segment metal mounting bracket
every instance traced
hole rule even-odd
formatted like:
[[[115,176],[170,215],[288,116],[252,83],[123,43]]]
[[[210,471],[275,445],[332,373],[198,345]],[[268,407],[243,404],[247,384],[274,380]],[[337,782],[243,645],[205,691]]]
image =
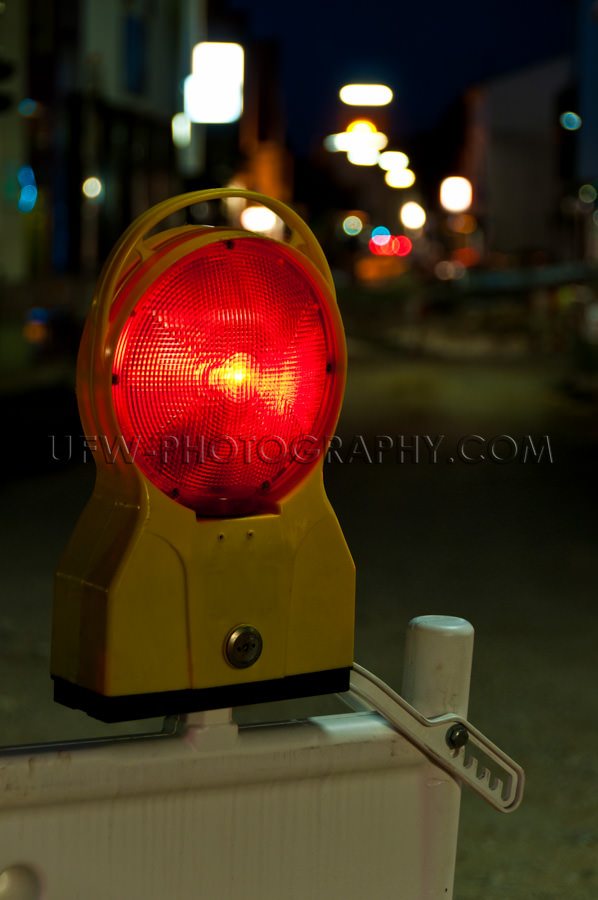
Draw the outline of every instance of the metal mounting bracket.
[[[519,805],[523,796],[524,770],[464,718],[453,714],[446,714],[428,719],[380,679],[355,663],[351,672],[350,688],[352,693],[378,711],[394,728],[425,755],[450,774],[464,782],[496,809],[502,812],[513,812]]]

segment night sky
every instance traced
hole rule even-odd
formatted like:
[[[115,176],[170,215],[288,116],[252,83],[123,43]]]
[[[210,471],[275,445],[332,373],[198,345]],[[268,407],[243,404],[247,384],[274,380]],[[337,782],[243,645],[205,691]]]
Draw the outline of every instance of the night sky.
[[[231,9],[246,11],[251,32],[260,38],[275,38],[280,42],[289,141],[295,152],[304,153],[326,134],[335,130],[339,87],[350,81],[379,81],[391,85],[395,95],[391,110],[393,135],[398,140],[432,127],[468,86],[525,65],[575,51],[576,0],[466,0],[456,3],[434,1],[407,3],[363,0],[347,3],[336,0],[303,0],[298,4],[283,4],[278,0],[230,0]]]

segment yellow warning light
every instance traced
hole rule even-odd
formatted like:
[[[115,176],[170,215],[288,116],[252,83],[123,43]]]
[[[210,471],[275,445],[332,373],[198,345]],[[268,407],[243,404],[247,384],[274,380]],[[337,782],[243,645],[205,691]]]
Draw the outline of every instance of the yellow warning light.
[[[158,204],[133,223],[115,247],[102,272],[83,335],[77,366],[77,392],[84,433],[95,436],[96,485],[57,570],[53,616],[51,667],[57,700],[109,722],[348,689],[353,654],[354,566],[322,482],[324,457],[340,411],[346,371],[346,347],[331,274],[319,245],[303,221],[282,203],[248,191],[224,189],[187,194]],[[232,197],[267,207],[283,221],[290,235],[288,244],[241,228],[186,226],[156,232],[156,227],[180,208]]]

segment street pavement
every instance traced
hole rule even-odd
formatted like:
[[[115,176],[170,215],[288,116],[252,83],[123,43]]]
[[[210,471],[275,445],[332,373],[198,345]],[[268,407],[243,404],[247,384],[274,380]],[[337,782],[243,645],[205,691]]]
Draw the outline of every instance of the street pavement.
[[[569,396],[563,388],[568,362],[560,357],[442,360],[388,351],[354,337],[350,342],[350,376],[334,454],[325,471],[326,486],[358,568],[356,660],[399,689],[405,628],[411,617],[436,612],[469,618],[476,630],[470,720],[527,769],[527,789],[522,807],[512,816],[501,816],[468,792],[464,793],[455,900],[594,900],[598,894],[598,614],[596,607],[598,409],[592,399]],[[52,703],[48,664],[53,571],[93,483],[93,464],[80,459],[52,461],[48,426],[55,412],[61,436],[77,425],[65,394],[56,409],[21,416],[29,474],[23,467],[1,488],[2,518],[0,617],[0,716],[3,745],[71,739],[158,727],[158,722],[109,727]],[[19,441],[13,443],[3,460],[19,457]]]

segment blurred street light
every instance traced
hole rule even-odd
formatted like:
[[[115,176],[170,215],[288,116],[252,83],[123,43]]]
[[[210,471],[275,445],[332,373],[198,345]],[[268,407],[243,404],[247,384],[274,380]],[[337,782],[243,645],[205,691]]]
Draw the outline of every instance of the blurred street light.
[[[240,219],[241,225],[246,229],[252,232],[265,234],[272,233],[276,230],[280,222],[279,217],[271,210],[263,206],[248,206],[241,212]]]
[[[460,176],[451,176],[443,180],[440,187],[440,202],[443,208],[448,212],[460,213],[465,211],[471,206],[472,200],[472,186],[469,180]]]
[[[387,185],[393,188],[407,188],[413,185],[415,181],[415,174],[411,169],[407,168],[394,169],[394,168],[387,171],[385,177],[385,181]]]
[[[202,42],[193,47],[192,62],[192,73],[184,80],[184,103],[185,113],[191,122],[212,123],[230,123],[239,119],[243,110],[244,50],[238,43]]]
[[[343,231],[350,236],[355,236],[361,233],[363,226],[363,222],[361,218],[354,214],[352,214],[344,218],[342,225]]]
[[[339,95],[341,101],[347,105],[358,106],[384,106],[390,103],[393,98],[393,91],[387,86],[379,84],[350,84],[340,88]]]
[[[379,151],[374,147],[365,142],[358,142],[348,151],[347,156],[348,161],[353,165],[368,166],[373,166],[377,164],[379,157]]]
[[[401,207],[399,215],[400,220],[405,227],[412,230],[418,230],[423,227],[426,221],[426,213],[421,205],[413,201],[409,201]]]
[[[82,193],[89,199],[95,199],[100,197],[103,191],[103,185],[101,180],[97,176],[92,176],[85,179],[82,185]]]
[[[378,165],[385,170],[394,170],[405,169],[409,163],[409,157],[404,153],[400,151],[386,151],[380,155]]]
[[[172,139],[175,146],[180,149],[189,146],[191,142],[191,121],[184,112],[179,112],[173,116],[171,124],[172,132]]]
[[[347,159],[351,164],[369,166],[376,165],[379,159],[380,151],[389,143],[386,135],[378,131],[375,125],[367,119],[360,119],[352,122],[348,125],[346,131],[328,136],[324,139],[324,147],[331,152],[343,151],[347,153]]]

